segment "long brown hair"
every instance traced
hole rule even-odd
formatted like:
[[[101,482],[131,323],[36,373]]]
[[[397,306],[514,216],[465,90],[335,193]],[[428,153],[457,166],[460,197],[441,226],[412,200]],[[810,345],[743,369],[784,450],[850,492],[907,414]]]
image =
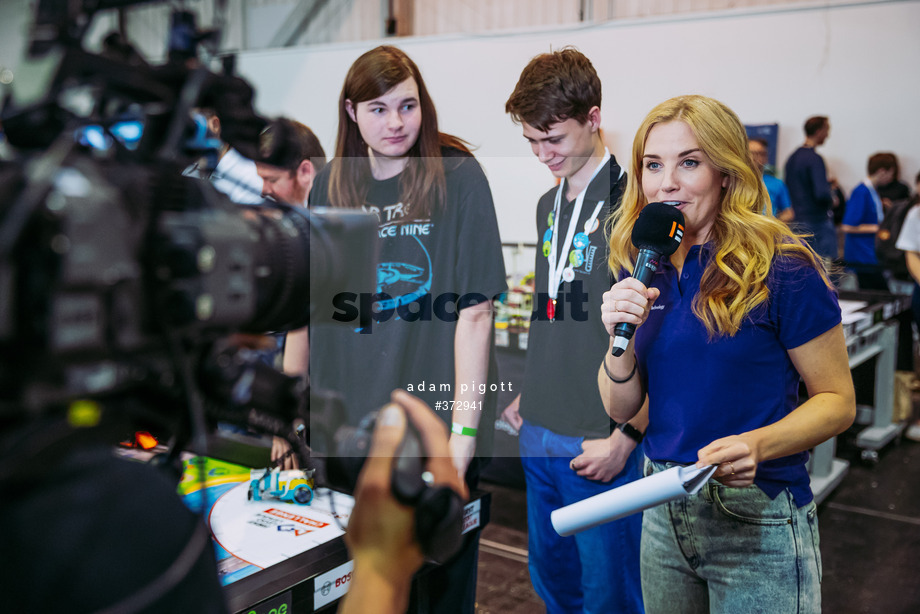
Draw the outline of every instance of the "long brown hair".
[[[446,199],[446,180],[441,151],[441,147],[453,147],[468,155],[469,150],[464,141],[456,137],[439,132],[436,110],[417,66],[402,50],[391,46],[380,46],[361,55],[351,66],[346,76],[339,100],[339,118],[335,157],[330,163],[330,177],[329,198],[331,205],[336,207],[357,208],[364,205],[371,175],[367,144],[363,141],[357,124],[347,112],[346,101],[351,101],[353,105],[380,97],[397,85],[412,77],[418,86],[421,123],[418,138],[407,153],[408,163],[400,178],[400,197],[408,209],[405,220],[427,218],[444,207]]]

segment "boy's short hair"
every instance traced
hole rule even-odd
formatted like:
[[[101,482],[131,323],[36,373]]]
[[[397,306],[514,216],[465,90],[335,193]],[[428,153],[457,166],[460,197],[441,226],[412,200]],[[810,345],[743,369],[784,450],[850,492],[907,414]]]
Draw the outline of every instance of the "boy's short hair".
[[[874,175],[878,170],[898,169],[897,157],[893,153],[887,152],[880,152],[874,154],[868,159],[867,168],[867,172],[869,176]]]
[[[581,123],[587,121],[589,111],[595,106],[600,107],[602,95],[601,82],[593,66],[586,56],[573,47],[566,47],[560,50],[535,56],[524,69],[514,90],[506,103],[505,109],[516,123],[524,122],[542,131],[547,131],[552,124],[574,118]]]

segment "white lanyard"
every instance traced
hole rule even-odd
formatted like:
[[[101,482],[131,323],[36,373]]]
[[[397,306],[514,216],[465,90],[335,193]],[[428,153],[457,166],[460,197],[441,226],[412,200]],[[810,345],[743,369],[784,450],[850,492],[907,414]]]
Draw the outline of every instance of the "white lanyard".
[[[548,296],[554,301],[556,299],[570,249],[578,222],[584,198],[591,183],[610,158],[610,154],[605,146],[605,153],[602,160],[583,189],[576,198],[575,204],[561,251],[557,251],[557,241],[559,234],[559,220],[561,216],[561,209],[562,197],[565,187],[565,180],[561,181],[555,197],[553,218],[553,230],[551,248],[548,257],[549,266],[548,283]],[[592,227],[602,208],[604,200],[600,200],[597,204],[593,213],[585,225],[586,230]]]
[[[877,224],[881,224],[884,216],[884,209],[881,201],[876,189],[870,180],[867,179],[862,182],[868,188],[871,197],[876,208],[877,218]]]

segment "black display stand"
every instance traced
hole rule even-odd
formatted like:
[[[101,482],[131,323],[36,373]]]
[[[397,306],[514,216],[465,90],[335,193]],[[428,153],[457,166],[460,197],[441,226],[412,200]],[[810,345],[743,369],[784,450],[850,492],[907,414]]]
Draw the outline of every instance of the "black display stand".
[[[334,612],[351,578],[350,563],[343,535],[291,558],[227,585],[224,589],[230,611],[240,614],[293,614],[319,612]],[[467,534],[482,530],[490,518],[491,493],[476,490],[465,507],[465,526],[469,527]],[[435,567],[431,564],[420,570],[413,582],[418,586],[424,587],[426,573]]]

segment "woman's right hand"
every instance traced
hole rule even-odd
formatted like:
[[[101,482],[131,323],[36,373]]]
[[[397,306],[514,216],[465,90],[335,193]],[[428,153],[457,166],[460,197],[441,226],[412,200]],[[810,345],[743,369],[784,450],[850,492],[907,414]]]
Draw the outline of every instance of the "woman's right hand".
[[[652,306],[660,294],[660,290],[656,288],[648,288],[639,281],[633,277],[628,277],[613,285],[610,290],[604,293],[601,309],[604,326],[611,337],[615,336],[615,328],[618,324],[623,322],[635,324],[637,327],[645,322]]]

